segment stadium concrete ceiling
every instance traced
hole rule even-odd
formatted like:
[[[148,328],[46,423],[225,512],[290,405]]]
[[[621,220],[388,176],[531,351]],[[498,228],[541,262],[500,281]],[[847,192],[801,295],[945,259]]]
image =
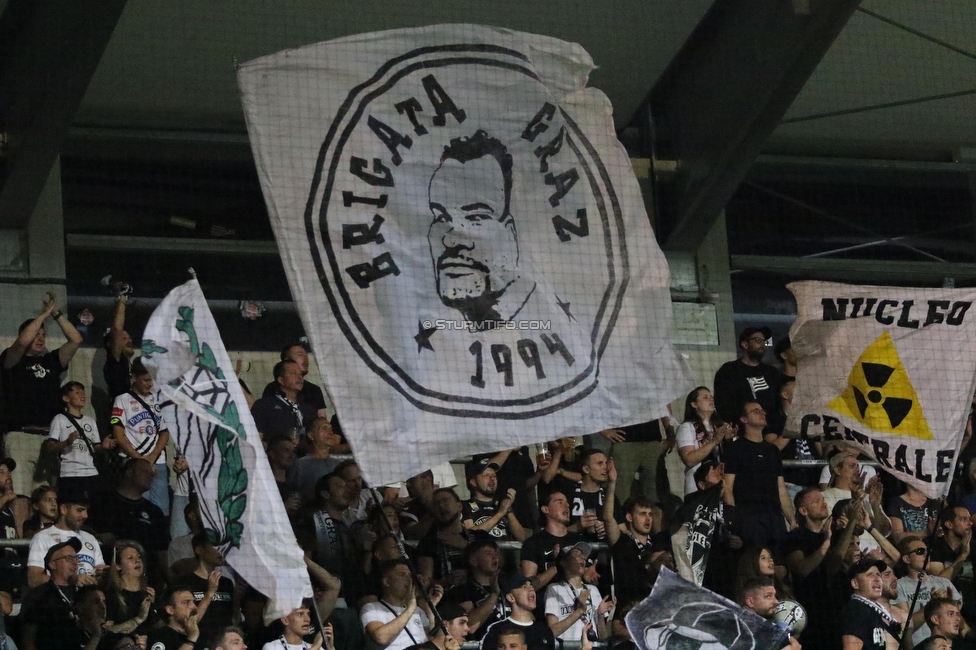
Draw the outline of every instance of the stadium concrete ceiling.
[[[350,2],[311,0],[133,0],[127,3],[79,110],[76,124],[140,126],[197,130],[220,129],[243,131],[243,115],[235,78],[234,61],[244,61],[284,49],[363,32],[455,22],[479,23],[550,35],[584,45],[599,67],[591,76],[591,84],[606,92],[614,103],[618,127],[627,125],[650,89],[711,4],[711,0],[606,0],[583,2],[548,0],[393,0]]]

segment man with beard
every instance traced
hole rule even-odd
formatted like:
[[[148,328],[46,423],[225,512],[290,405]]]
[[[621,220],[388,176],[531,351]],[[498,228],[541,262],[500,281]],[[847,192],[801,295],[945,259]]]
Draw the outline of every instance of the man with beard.
[[[146,646],[152,650],[197,650],[200,637],[197,608],[191,591],[187,589],[175,588],[171,591],[165,607],[165,612],[169,620],[167,625],[153,630],[149,633]]]
[[[580,533],[570,531],[570,509],[568,500],[562,492],[554,491],[548,495],[546,502],[540,504],[540,510],[544,519],[542,529],[527,539],[523,545],[520,556],[520,568],[523,576],[531,578],[537,590],[543,590],[556,575],[558,568],[556,560],[559,548],[571,546],[582,540]]]
[[[622,603],[636,602],[644,599],[650,592],[651,586],[643,569],[642,554],[650,542],[650,537],[653,521],[653,503],[646,496],[641,495],[629,498],[624,504],[625,531],[622,532],[612,513],[612,508],[605,508],[604,514],[606,518],[607,542],[611,549],[614,571],[614,583],[617,596]]]
[[[896,600],[898,596],[898,579],[893,569],[889,565],[882,573],[882,595],[878,602],[891,613],[899,625],[903,628],[907,622],[908,618],[908,608],[906,604],[892,604],[892,600]],[[887,650],[898,650],[898,647],[900,639],[895,639],[889,635],[887,639]]]
[[[755,613],[764,619],[771,620],[779,605],[779,601],[776,596],[776,591],[773,579],[769,576],[761,576],[747,581],[743,587],[739,604]],[[794,637],[790,635],[789,642],[783,649],[801,650],[801,645]]]
[[[862,559],[853,565],[847,573],[854,593],[843,611],[841,627],[843,650],[886,650],[889,638],[899,639],[901,632],[901,626],[894,617],[880,602],[883,596],[883,583],[882,574],[888,567],[881,560]]]
[[[495,650],[498,646],[500,634],[507,628],[507,624],[512,624],[522,631],[526,645],[533,650],[552,650],[555,646],[554,636],[549,626],[544,622],[535,620],[534,614],[537,604],[537,596],[531,580],[522,574],[514,574],[500,580],[500,588],[510,612],[509,617],[490,626],[481,641],[480,650]]]
[[[507,495],[501,502],[496,498],[497,486],[496,470],[500,467],[488,458],[468,462],[465,467],[465,474],[473,499],[463,504],[462,513],[462,522],[469,538],[473,540],[477,536],[486,534],[497,540],[510,540],[525,541],[526,533],[511,509],[515,496],[515,490],[509,489]]]
[[[469,543],[464,534],[464,529],[461,519],[461,501],[452,488],[442,488],[434,491],[432,498],[432,510],[434,522],[425,535],[420,541],[417,548],[419,573],[426,578],[438,581],[446,587],[462,584],[466,581],[466,566],[464,560],[464,551]]]
[[[501,552],[494,540],[482,538],[471,543],[465,551],[469,578],[465,584],[453,587],[445,595],[448,600],[458,603],[468,616],[469,638],[473,640],[479,640],[491,624],[505,617],[504,605],[500,600],[500,592],[498,581],[502,560]]]
[[[427,234],[438,296],[443,304],[459,311],[464,320],[478,324],[476,329],[490,329],[493,322],[514,320],[536,290],[536,283],[522,272],[516,222],[511,212],[512,156],[500,141],[479,130],[473,136],[452,139],[442,154],[440,164],[429,183],[429,208],[433,217]],[[522,317],[539,318],[538,313]]]
[[[783,374],[776,368],[763,362],[767,340],[771,338],[773,332],[767,327],[751,327],[743,330],[739,337],[739,346],[744,353],[739,359],[725,363],[716,373],[713,384],[716,409],[722,420],[726,422],[737,422],[745,401],[757,401],[767,413],[774,413],[778,407],[777,399]]]
[[[43,561],[52,547],[73,538],[79,540],[76,558],[78,562],[77,581],[80,586],[96,583],[96,574],[107,568],[103,559],[101,548],[96,538],[81,528],[88,519],[88,502],[86,498],[71,494],[58,498],[58,517],[52,526],[39,532],[32,538],[29,551],[27,575],[29,586],[35,587],[48,581],[47,562]]]

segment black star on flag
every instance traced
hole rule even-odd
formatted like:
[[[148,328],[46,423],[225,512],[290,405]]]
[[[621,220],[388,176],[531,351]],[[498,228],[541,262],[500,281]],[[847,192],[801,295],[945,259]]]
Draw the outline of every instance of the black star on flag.
[[[559,307],[564,311],[568,318],[573,321],[577,321],[577,320],[570,311],[570,305],[571,303],[567,301],[565,302],[556,294],[556,300]]]
[[[418,321],[418,333],[414,338],[418,345],[418,355],[423,349],[427,349],[433,352],[434,349],[429,340],[433,333],[437,331],[436,327],[425,328],[423,322]]]

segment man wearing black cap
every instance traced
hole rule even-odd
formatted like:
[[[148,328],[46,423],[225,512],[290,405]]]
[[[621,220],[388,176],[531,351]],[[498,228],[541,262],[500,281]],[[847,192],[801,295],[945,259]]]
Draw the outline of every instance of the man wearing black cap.
[[[767,327],[750,327],[742,331],[739,337],[739,347],[743,350],[743,354],[739,359],[725,363],[716,373],[713,386],[716,410],[724,422],[737,422],[743,404],[747,401],[757,401],[766,412],[773,413],[777,406],[777,398],[783,374],[776,368],[763,362],[767,340],[771,338],[773,332]]]
[[[43,568],[50,573],[48,581],[26,593],[19,618],[23,627],[22,643],[24,650],[57,650],[62,648],[76,650],[85,644],[85,636],[77,624],[78,618],[73,605],[78,584],[79,553],[82,549],[82,543],[76,536],[49,547],[43,557]]]
[[[501,592],[511,613],[507,619],[492,624],[481,641],[480,650],[496,650],[498,645],[499,631],[504,630],[507,624],[513,624],[523,631],[527,648],[534,650],[552,650],[555,646],[554,634],[546,623],[535,620],[533,613],[537,605],[536,593],[530,579],[521,574],[515,574],[502,578],[499,582]]]
[[[473,498],[462,506],[462,522],[471,540],[480,534],[486,534],[497,540],[511,540],[524,541],[527,534],[511,509],[516,494],[514,489],[509,489],[505,497],[500,503],[496,496],[498,483],[496,473],[500,467],[488,458],[483,458],[469,461],[465,467],[466,479]]]
[[[100,546],[95,537],[81,529],[88,517],[88,501],[82,494],[68,494],[64,496],[59,495],[59,515],[53,525],[36,533],[31,540],[28,561],[28,585],[32,587],[45,583],[50,579],[46,572],[48,565],[45,559],[51,548],[74,538],[79,540],[77,551],[77,561],[78,585],[95,584],[95,576],[107,567],[104,562]]]
[[[879,603],[883,595],[883,583],[882,574],[888,566],[880,560],[862,559],[850,567],[848,575],[854,593],[843,612],[841,627],[843,650],[885,650],[889,638],[900,639],[901,627],[889,611]]]

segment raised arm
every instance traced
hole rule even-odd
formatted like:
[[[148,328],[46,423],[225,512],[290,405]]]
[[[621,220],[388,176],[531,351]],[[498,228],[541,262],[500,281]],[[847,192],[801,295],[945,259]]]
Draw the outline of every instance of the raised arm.
[[[614,497],[618,474],[613,459],[608,459],[607,465],[608,479],[606,490],[607,497],[604,501],[602,517],[605,527],[608,546],[612,547],[619,540],[621,533],[619,525],[615,519],[614,506]]]
[[[18,335],[14,342],[7,350],[4,359],[4,368],[9,369],[18,363],[43,326],[47,318],[56,311],[57,307],[54,294],[48,291],[47,296],[43,303],[44,308],[41,314],[26,326]]]
[[[114,360],[119,361],[123,355],[125,343],[124,338],[124,329],[127,295],[119,295],[113,314],[113,319],[110,330],[109,335],[110,344],[109,353]]]

